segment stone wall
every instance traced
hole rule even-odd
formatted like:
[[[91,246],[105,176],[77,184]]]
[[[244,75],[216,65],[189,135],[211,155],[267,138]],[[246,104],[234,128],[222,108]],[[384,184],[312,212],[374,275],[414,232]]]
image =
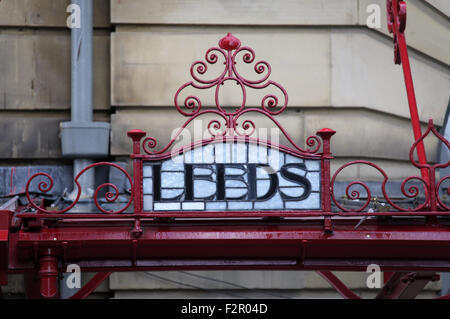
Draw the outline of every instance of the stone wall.
[[[0,2],[0,81],[0,129],[3,134],[0,144],[0,159],[7,163],[8,159],[12,163],[25,160],[38,159],[48,163],[50,159],[61,159],[61,145],[59,137],[59,122],[70,120],[70,30],[66,25],[68,0],[8,0]],[[110,9],[108,0],[96,0],[94,7],[94,99],[95,119],[109,122],[110,116]]]

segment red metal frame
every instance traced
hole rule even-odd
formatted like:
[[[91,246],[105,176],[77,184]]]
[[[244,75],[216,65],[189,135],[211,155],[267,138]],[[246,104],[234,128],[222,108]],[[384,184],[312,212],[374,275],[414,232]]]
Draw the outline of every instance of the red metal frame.
[[[419,188],[414,185],[409,187],[407,192],[405,188],[408,182],[415,179],[421,182],[424,187],[425,200],[415,208],[406,209],[394,203],[390,198],[386,191],[386,185],[389,179],[385,171],[375,164],[371,162],[362,160],[353,161],[345,164],[336,171],[331,180],[331,194],[333,201],[339,209],[346,212],[355,211],[363,211],[369,204],[372,197],[370,189],[366,184],[360,181],[350,182],[346,188],[346,196],[352,200],[360,200],[360,194],[357,190],[349,191],[355,185],[360,185],[367,192],[367,199],[361,207],[353,210],[344,208],[336,199],[333,188],[336,178],[342,170],[349,166],[361,164],[368,165],[378,170],[383,177],[381,188],[384,200],[386,200],[390,206],[399,211],[406,212],[422,211],[426,210],[433,211],[443,211],[438,215],[448,215],[449,207],[443,203],[440,197],[439,189],[443,182],[450,178],[450,176],[445,176],[436,182],[436,169],[449,167],[450,163],[450,159],[447,163],[438,163],[433,165],[426,163],[425,164],[419,163],[414,160],[414,149],[419,146],[431,131],[445,146],[450,149],[450,143],[438,133],[433,124],[433,122],[430,118],[427,131],[415,141],[410,150],[409,155],[410,161],[414,166],[427,172],[428,179],[417,176],[411,176],[405,179],[401,185],[401,192],[408,198],[415,198],[419,196]],[[447,192],[450,196],[450,187],[448,187]]]
[[[90,295],[101,283],[111,275],[111,272],[98,272],[95,276],[78,291],[73,295],[68,299],[84,299]]]
[[[429,272],[424,271],[420,272],[398,272],[393,274],[389,279],[381,290],[375,298],[378,299],[408,299],[415,298],[418,294],[425,286],[428,282],[433,281],[439,280],[439,275],[436,275],[435,272]]]
[[[204,61],[195,61],[190,69],[193,80],[181,86],[175,94],[174,103],[177,110],[188,119],[167,145],[156,151],[157,140],[139,129],[127,132],[132,141],[133,179],[121,166],[106,162],[95,163],[82,170],[74,179],[79,192],[72,204],[61,210],[46,209],[42,200],[33,199],[29,190],[32,182],[38,182],[38,189],[45,194],[53,187],[52,177],[44,173],[34,174],[27,183],[26,190],[29,206],[0,212],[0,284],[6,284],[6,273],[24,272],[40,278],[40,295],[49,298],[57,296],[58,275],[68,263],[77,263],[83,270],[100,272],[72,298],[85,298],[113,271],[173,270],[178,269],[262,269],[317,270],[344,298],[359,298],[329,270],[350,270],[365,271],[369,264],[377,264],[385,271],[401,271],[390,278],[378,297],[413,297],[428,280],[433,279],[435,271],[450,271],[450,219],[441,218],[450,215],[449,209],[440,196],[439,189],[450,176],[445,176],[435,181],[436,168],[449,167],[450,163],[427,164],[422,140],[431,132],[450,149],[450,143],[437,132],[430,119],[427,131],[422,135],[417,129],[415,100],[403,32],[405,27],[406,11],[403,1],[387,0],[389,27],[394,33],[396,63],[403,62],[407,89],[416,139],[409,153],[411,163],[422,171],[422,176],[412,176],[405,179],[400,188],[406,198],[419,198],[419,186],[406,186],[415,179],[424,189],[425,200],[413,208],[405,208],[392,201],[386,191],[388,176],[378,165],[367,161],[352,161],[339,168],[331,178],[330,169],[331,154],[330,139],[336,132],[327,128],[306,139],[306,150],[297,145],[275,117],[287,108],[288,94],[281,85],[269,79],[272,70],[268,62],[261,61],[254,63],[254,70],[258,75],[265,74],[258,80],[248,80],[241,76],[237,68],[238,55],[246,65],[255,62],[255,53],[250,47],[241,47],[240,41],[230,34],[220,40],[219,46],[207,50]],[[205,145],[225,141],[259,143],[299,157],[321,161],[321,210],[197,212],[193,211],[147,212],[143,210],[142,172],[144,161],[162,160]],[[118,188],[110,183],[101,184],[95,191],[94,202],[100,213],[72,214],[68,213],[78,202],[81,192],[79,178],[86,170],[103,165],[110,166],[124,173],[129,182],[131,195],[128,202],[119,210],[112,211],[102,207],[98,200],[99,191],[107,186],[113,188],[104,195],[107,202],[115,202],[120,194]],[[371,200],[371,190],[363,181],[349,182],[345,192],[349,199],[362,204],[356,209],[347,208],[337,200],[334,187],[338,174],[348,166],[361,164],[376,168],[384,178],[381,188],[385,200],[396,211],[380,212],[367,210]],[[252,136],[256,128],[255,123],[249,119],[239,123],[239,117],[250,112],[263,114],[277,126],[289,142],[290,146],[276,144]],[[207,125],[211,137],[180,148],[171,149],[176,139],[191,122],[204,114],[218,116]],[[220,86],[227,81],[235,81],[243,92],[242,103],[230,112],[219,103]],[[185,87],[200,89],[215,89],[215,109],[202,109],[202,101],[196,96],[188,95],[181,106],[178,101]],[[262,97],[260,108],[246,106],[246,89],[264,89],[270,86],[278,87],[285,101],[279,105],[279,98],[272,93]],[[211,80],[203,79],[210,65],[217,63],[223,57],[225,67],[221,74]],[[422,218],[431,216],[441,216],[430,225]],[[367,199],[361,202],[362,196],[355,186],[363,187]],[[389,221],[379,222],[377,215],[393,218]],[[417,147],[419,161],[415,162],[413,154]],[[255,217],[274,216],[281,219],[264,219]],[[126,212],[133,201],[133,213]],[[338,211],[332,210],[332,202],[336,205]],[[406,271],[421,271],[414,275]],[[450,196],[450,186],[445,190]]]
[[[337,292],[339,292],[344,298],[349,299],[362,299],[358,296],[352,291],[330,271],[318,271],[317,273],[335,288]]]
[[[219,47],[213,47],[207,50],[205,56],[206,63],[202,61],[196,61],[191,65],[190,72],[193,80],[182,85],[177,91],[174,98],[174,104],[179,113],[189,118],[179,129],[168,144],[158,151],[152,151],[157,145],[156,139],[152,137],[145,138],[142,145],[143,151],[149,156],[141,157],[150,160],[156,160],[168,158],[198,146],[216,142],[231,141],[238,141],[258,143],[278,148],[290,154],[306,158],[321,158],[315,153],[319,151],[321,144],[318,136],[311,136],[306,139],[306,144],[310,149],[304,149],[297,145],[279,122],[274,118],[286,109],[288,102],[288,95],[285,89],[278,83],[269,79],[271,72],[271,65],[265,61],[259,61],[254,64],[254,71],[258,74],[267,73],[257,80],[251,80],[244,78],[238,71],[237,60],[242,53],[242,61],[247,64],[253,63],[256,56],[254,50],[246,46],[241,47],[241,41],[229,33],[219,41]],[[274,144],[266,140],[250,137],[255,132],[256,126],[252,120],[246,120],[239,124],[239,118],[248,113],[259,113],[268,118],[276,125],[292,146],[290,147]],[[210,120],[207,126],[211,138],[195,142],[188,146],[169,151],[170,148],[187,126],[194,120],[206,114],[214,114],[218,119]],[[234,81],[242,88],[242,103],[235,110],[227,111],[221,104],[219,98],[220,87],[228,81]],[[200,90],[209,89],[215,87],[215,105],[217,109],[202,109],[202,103],[199,97],[192,95],[185,97],[183,106],[189,111],[184,111],[178,102],[180,94],[186,87],[192,87]],[[274,94],[267,94],[261,100],[261,108],[246,107],[246,88],[257,89],[265,89],[271,86],[277,87],[281,92],[284,98],[284,103],[279,107],[279,98]],[[219,61],[218,55],[223,57],[225,68],[219,76],[210,80],[200,78],[196,73],[203,76],[208,70],[207,63],[213,65]],[[135,158],[140,153],[136,147],[133,154]],[[221,120],[225,121],[224,128],[221,132],[222,126]],[[243,131],[239,131],[238,127],[242,127]],[[137,134],[134,130],[131,134]]]
[[[421,129],[416,100],[408,53],[405,35],[404,34],[406,27],[406,19],[407,15],[406,4],[403,0],[386,0],[387,12],[387,24],[389,32],[393,33],[394,43],[394,60],[395,64],[402,64],[406,90],[407,94],[412,126],[415,140],[419,139],[421,135]],[[420,142],[417,147],[417,151],[419,162],[424,166],[427,162],[426,155],[424,146],[422,142]],[[425,169],[421,169],[423,179],[428,180],[429,176],[429,172]]]

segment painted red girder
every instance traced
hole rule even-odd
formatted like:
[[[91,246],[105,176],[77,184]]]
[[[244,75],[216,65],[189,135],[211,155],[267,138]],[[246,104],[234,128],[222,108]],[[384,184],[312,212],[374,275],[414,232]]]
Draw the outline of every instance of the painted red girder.
[[[378,299],[410,299],[415,298],[426,285],[428,282],[433,281],[439,280],[439,276],[434,272],[418,271],[420,272],[397,272],[393,274],[385,284],[382,289],[375,298]]]
[[[450,271],[450,221],[442,221],[439,225],[431,226],[424,222],[412,221],[402,221],[397,224],[383,225],[368,221],[354,230],[355,221],[333,220],[334,233],[324,233],[322,220],[298,221],[286,220],[279,222],[251,221],[214,221],[178,221],[169,224],[141,221],[142,233],[137,239],[133,234],[133,221],[117,221],[88,226],[85,221],[69,222],[64,220],[60,223],[37,231],[21,231],[10,234],[9,271],[18,272],[34,268],[35,256],[41,256],[44,249],[49,247],[66,263],[74,261],[85,270],[94,271],[121,271],[159,269],[251,269],[256,268],[265,269],[344,270],[365,271],[368,265],[374,263],[379,264],[383,270],[419,270]]]

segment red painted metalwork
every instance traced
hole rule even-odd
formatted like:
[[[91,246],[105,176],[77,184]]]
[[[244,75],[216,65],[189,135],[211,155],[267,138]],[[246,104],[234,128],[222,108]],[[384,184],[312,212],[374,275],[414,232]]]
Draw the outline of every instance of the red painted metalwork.
[[[134,212],[141,212],[143,207],[142,198],[142,160],[135,157],[140,154],[140,140],[147,134],[140,130],[131,130],[126,134],[132,139],[133,145],[133,153],[131,157],[133,158],[133,168],[134,188],[132,185],[133,192],[133,196],[130,196],[130,200],[132,197],[134,201]]]
[[[5,210],[0,210],[0,285],[6,285],[8,280],[7,276],[8,266],[8,248],[9,230],[11,222],[12,212]]]
[[[78,291],[73,295],[68,299],[84,299],[90,295],[102,282],[110,276],[112,272],[98,272],[95,276]]]
[[[338,293],[342,296],[347,299],[362,299],[352,291],[330,271],[318,271],[317,273],[328,282],[331,286],[335,288]]]
[[[220,47],[209,48],[205,55],[206,63],[202,61],[195,61],[190,68],[191,75],[194,80],[184,84],[177,91],[174,98],[175,106],[180,113],[189,118],[177,132],[168,144],[158,151],[150,151],[157,146],[156,138],[146,137],[142,143],[142,148],[145,154],[141,154],[141,140],[145,137],[146,133],[140,130],[132,130],[127,133],[133,144],[133,181],[124,169],[115,164],[106,162],[96,163],[87,167],[76,176],[75,183],[78,188],[78,194],[74,202],[63,210],[48,210],[32,201],[29,192],[30,183],[39,176],[45,177],[49,182],[41,181],[37,187],[44,193],[52,189],[53,181],[49,174],[39,173],[32,176],[26,186],[26,193],[32,207],[49,217],[66,212],[75,206],[81,194],[78,178],[87,170],[96,166],[107,165],[117,168],[125,174],[131,186],[132,193],[127,204],[120,211],[108,211],[100,206],[97,199],[99,190],[108,186],[113,188],[114,192],[107,192],[105,198],[111,203],[119,197],[117,187],[109,183],[102,184],[96,190],[94,197],[95,204],[101,212],[119,217],[130,205],[134,200],[135,233],[138,237],[141,232],[138,219],[145,217],[244,217],[279,216],[305,217],[310,216],[321,216],[325,218],[324,225],[326,232],[332,232],[332,216],[353,216],[357,215],[372,216],[382,215],[397,216],[426,216],[449,215],[448,208],[439,196],[439,188],[448,176],[441,178],[436,184],[435,177],[435,169],[449,166],[450,162],[432,165],[414,161],[413,153],[415,148],[419,149],[424,138],[431,132],[449,148],[450,144],[436,131],[431,120],[425,133],[417,138],[410,151],[410,160],[413,165],[427,172],[428,178],[413,176],[406,178],[402,184],[401,191],[408,198],[415,198],[419,196],[419,188],[415,185],[405,189],[406,185],[414,179],[423,184],[425,199],[423,203],[412,209],[403,208],[392,201],[386,192],[387,174],[376,164],[366,161],[355,161],[347,163],[338,169],[330,180],[330,162],[331,158],[330,139],[336,132],[328,128],[318,131],[316,136],[307,137],[306,143],[311,149],[303,149],[298,146],[274,117],[284,111],[287,105],[287,93],[281,85],[269,79],[271,72],[270,64],[265,61],[255,62],[254,69],[257,74],[266,73],[260,80],[249,80],[242,77],[237,70],[237,57],[242,53],[243,63],[253,63],[255,59],[255,52],[250,47],[243,47],[237,38],[229,34],[218,42]],[[225,141],[240,141],[260,144],[276,148],[297,157],[321,160],[321,177],[322,207],[321,211],[305,211],[301,210],[283,211],[252,211],[200,212],[180,211],[158,212],[143,212],[142,173],[143,161],[164,159],[210,143],[224,142]],[[397,212],[364,212],[371,200],[371,191],[365,183],[358,181],[350,183],[346,189],[346,197],[356,201],[360,199],[360,192],[354,189],[350,191],[355,185],[361,186],[367,194],[367,200],[357,209],[347,209],[337,201],[334,191],[334,184],[339,173],[347,167],[356,164],[364,164],[376,168],[384,178],[381,188],[384,198]],[[275,144],[270,141],[251,137],[255,129],[255,124],[248,120],[241,124],[246,132],[238,132],[238,118],[248,112],[261,113],[274,122],[293,147]],[[222,124],[216,120],[211,120],[208,126],[211,137],[174,150],[169,150],[183,130],[196,118],[209,112],[225,119],[226,129],[219,133]],[[233,111],[228,111],[220,105],[218,91],[227,79],[235,81],[243,88],[243,99],[240,107]],[[178,103],[180,93],[189,85],[197,89],[207,89],[215,87],[216,93],[216,109],[201,110],[202,104],[198,97],[191,95],[185,98],[184,106],[189,112],[182,109]],[[261,102],[261,108],[246,108],[246,87],[254,89],[263,89],[272,85],[276,86],[284,96],[284,103],[279,110],[271,110],[278,106],[278,98],[272,94],[266,95]],[[204,75],[208,69],[207,63],[215,64],[219,61],[219,56],[223,56],[225,68],[218,77],[208,80],[200,78],[197,74]],[[97,218],[98,214],[77,214],[77,218]],[[331,201],[343,212],[332,212]],[[24,218],[31,216],[26,214],[20,214]],[[33,214],[34,218],[42,216],[39,214]],[[323,153],[318,153],[321,147]],[[450,188],[446,192],[450,194]]]
[[[398,272],[393,274],[375,298],[378,299],[411,299],[416,297],[429,281],[435,281],[439,280],[439,275],[433,272]]]
[[[418,140],[421,134],[421,130],[416,101],[407,48],[404,32],[406,27],[406,2],[399,0],[386,0],[387,10],[387,23],[389,32],[394,34],[394,62],[397,64],[402,64],[404,77],[408,100],[413,130],[415,139]],[[424,166],[427,162],[423,141],[418,144],[417,152],[420,164]],[[421,177],[430,181],[430,185],[434,185],[434,172],[430,173],[427,169],[421,167]],[[404,289],[406,295],[414,295],[416,285],[410,282]],[[435,217],[428,217],[428,222],[436,223],[437,221]],[[399,290],[395,287],[390,287],[391,290]],[[430,199],[430,202],[435,203],[434,199]],[[432,190],[431,196],[434,196],[434,190]],[[395,285],[401,285],[398,281]],[[385,285],[392,284],[390,281]],[[437,188],[439,189],[440,182]]]
[[[254,71],[258,74],[266,74],[257,80],[250,80],[245,78],[238,72],[237,59],[242,53],[242,61],[247,64],[254,63],[256,55],[251,47],[242,47],[239,39],[229,33],[219,41],[219,47],[214,47],[207,50],[205,56],[206,63],[202,61],[196,61],[191,65],[190,73],[194,81],[187,82],[180,87],[174,96],[174,105],[181,114],[189,118],[179,129],[168,144],[158,151],[152,151],[157,145],[156,139],[148,136],[143,142],[143,151],[148,154],[147,159],[160,159],[167,158],[174,154],[179,154],[198,145],[205,145],[212,142],[233,141],[247,141],[278,147],[267,141],[250,137],[255,131],[256,127],[253,121],[246,120],[239,124],[239,118],[245,114],[253,112],[263,114],[276,125],[292,146],[292,148],[279,146],[285,151],[298,156],[311,157],[320,150],[321,143],[317,136],[311,136],[306,139],[306,144],[311,149],[304,149],[297,145],[274,116],[278,115],[286,109],[288,102],[288,95],[285,89],[279,84],[269,79],[271,72],[271,65],[265,61],[259,61],[254,64]],[[195,119],[206,114],[214,114],[218,119],[211,120],[207,126],[211,138],[199,141],[192,145],[167,152],[185,128]],[[234,81],[239,85],[242,91],[242,103],[230,112],[226,110],[219,100],[220,87],[227,81]],[[192,95],[186,97],[183,104],[185,111],[178,102],[181,93],[186,87],[190,87],[201,90],[215,87],[215,105],[217,109],[208,109],[202,110],[202,103],[199,97]],[[265,89],[272,86],[279,88],[284,98],[284,102],[279,108],[279,98],[273,94],[266,94],[261,101],[261,108],[246,107],[246,88],[257,89]],[[219,76],[212,79],[202,79],[199,75],[204,75],[208,69],[207,63],[211,65],[216,64],[219,60],[219,56],[223,57],[225,67]],[[221,121],[225,121],[223,130]],[[242,127],[243,131],[237,128]]]
[[[58,290],[58,267],[57,258],[53,249],[48,247],[40,258],[39,262],[40,268],[39,272],[40,282],[40,289],[41,295],[45,298],[53,298],[57,296]]]
[[[406,177],[401,186],[401,192],[407,198],[417,198],[420,194],[418,186],[413,185],[406,189],[408,183],[415,179],[423,184],[425,200],[415,208],[405,208],[395,203],[390,198],[386,190],[386,186],[389,179],[384,170],[372,162],[361,160],[349,162],[339,168],[334,174],[330,182],[330,161],[332,157],[330,147],[330,139],[336,132],[330,129],[322,129],[316,133],[321,138],[323,146],[321,154],[299,154],[291,149],[291,154],[305,158],[321,159],[321,173],[322,207],[321,211],[307,210],[291,210],[243,211],[225,211],[221,212],[189,211],[143,212],[142,203],[142,171],[143,161],[155,159],[145,155],[140,155],[140,140],[145,136],[145,132],[138,130],[129,131],[128,135],[133,139],[133,181],[126,171],[116,164],[104,162],[96,163],[83,170],[76,178],[89,168],[102,165],[110,165],[119,169],[126,175],[132,187],[132,194],[126,206],[120,210],[115,212],[107,211],[100,206],[97,199],[98,192],[102,187],[111,186],[116,190],[115,195],[109,192],[104,196],[110,201],[114,201],[118,196],[117,188],[109,183],[102,184],[97,189],[94,196],[95,203],[101,212],[108,213],[113,218],[127,218],[130,214],[121,214],[134,201],[134,216],[137,225],[137,218],[154,217],[200,217],[204,218],[225,217],[256,217],[269,216],[292,217],[325,217],[325,230],[330,232],[332,228],[331,217],[336,216],[348,217],[355,216],[441,216],[450,215],[448,206],[442,201],[439,190],[443,184],[450,176],[445,176],[435,181],[436,169],[448,167],[450,163],[422,164],[414,161],[414,150],[420,142],[432,132],[440,141],[450,149],[450,144],[443,136],[439,134],[430,119],[427,130],[412,146],[409,153],[411,163],[416,167],[428,171],[429,180],[416,176]],[[381,188],[384,199],[395,211],[383,212],[365,211],[370,203],[372,196],[371,190],[364,182],[356,181],[349,183],[345,192],[348,199],[358,202],[361,197],[360,192],[351,188],[358,185],[366,191],[366,199],[360,207],[352,209],[346,208],[336,199],[334,186],[339,173],[346,168],[353,165],[368,165],[378,170],[383,177]],[[47,210],[31,201],[29,205],[44,214],[28,213],[21,213],[16,216],[21,218],[56,217],[74,207],[79,197],[65,209],[58,211]],[[29,187],[32,180],[41,174],[50,180],[49,186],[44,182],[39,182],[39,189],[46,192],[52,188],[53,181],[49,175],[44,173],[39,173],[32,176],[28,182],[26,188],[27,195],[30,201]],[[66,218],[98,218],[99,214],[78,214],[64,217]],[[200,144],[196,142],[176,151],[178,154],[204,144],[202,140]],[[167,152],[155,156],[159,159],[170,156],[171,152]],[[332,211],[331,206],[332,200],[340,211]],[[271,144],[281,150],[287,150],[286,146]],[[450,186],[445,190],[450,196]],[[236,141],[235,137],[229,138]]]
[[[77,263],[85,271],[136,271],[164,269],[207,269],[276,269],[319,270],[350,270],[365,271],[369,264],[376,263],[384,270],[395,270],[450,271],[450,243],[449,220],[433,228],[416,219],[399,222],[391,225],[369,220],[358,228],[354,229],[357,220],[340,219],[334,221],[334,230],[332,236],[324,233],[321,220],[285,220],[273,222],[224,220],[211,222],[206,220],[165,222],[156,222],[150,219],[141,221],[144,231],[137,241],[130,231],[134,225],[131,217],[128,221],[118,220],[101,223],[84,219],[54,221],[51,227],[45,227],[38,232],[19,231],[9,242],[15,248],[10,251],[9,271],[31,271],[35,268],[34,245],[38,242],[44,254],[45,247],[51,247],[60,260]]]
[[[92,168],[100,166],[110,166],[118,169],[125,174],[131,186],[130,192],[133,192],[134,187],[130,176],[123,168],[116,164],[108,162],[100,162],[89,165],[78,173],[74,180],[77,187],[77,196],[71,205],[61,210],[47,210],[41,206],[39,206],[33,201],[29,192],[29,187],[33,180],[39,176],[45,177],[49,182],[43,181],[39,182],[38,188],[42,193],[46,193],[52,189],[53,185],[53,179],[48,173],[37,173],[32,176],[29,179],[26,185],[26,195],[29,202],[29,205],[40,212],[50,214],[61,214],[66,212],[73,208],[76,205],[80,198],[82,190],[78,180],[83,173]],[[112,202],[116,201],[119,195],[119,191],[116,185],[109,183],[104,183],[96,188],[93,198],[96,206],[100,211],[106,214],[119,214],[125,211],[130,205],[133,199],[132,195],[127,203],[123,208],[118,211],[108,211],[102,208],[98,201],[98,194],[101,189],[105,187],[113,187],[114,192],[109,191],[105,193],[105,198],[108,202]]]
[[[425,201],[410,210],[391,201],[386,191],[387,175],[378,165],[367,161],[352,161],[339,168],[331,179],[330,164],[332,157],[330,139],[337,132],[324,128],[306,139],[306,149],[297,145],[275,117],[287,108],[288,94],[281,85],[270,80],[271,68],[269,63],[261,61],[255,63],[254,69],[257,74],[265,74],[258,80],[249,80],[241,77],[236,65],[240,54],[245,64],[252,64],[255,59],[255,52],[249,47],[243,47],[237,38],[229,34],[219,41],[219,46],[207,50],[204,61],[195,61],[190,69],[193,80],[181,86],[175,94],[175,107],[187,120],[165,147],[156,151],[157,141],[139,129],[127,132],[132,141],[133,178],[121,167],[113,163],[101,162],[88,166],[74,178],[79,191],[74,203],[59,211],[45,209],[43,201],[34,201],[29,192],[31,183],[43,178],[37,187],[44,194],[52,188],[53,180],[48,174],[39,173],[32,176],[25,187],[30,206],[17,208],[11,221],[12,212],[0,210],[0,221],[9,220],[4,228],[0,222],[0,253],[8,256],[7,272],[39,272],[42,296],[49,297],[57,295],[55,279],[59,271],[58,263],[76,262],[85,271],[101,271],[73,298],[86,297],[113,271],[129,271],[187,269],[265,269],[318,270],[345,297],[352,298],[357,297],[329,271],[334,270],[352,270],[365,271],[368,264],[377,263],[383,270],[400,271],[450,271],[450,221],[443,218],[433,225],[427,224],[417,216],[450,216],[449,208],[440,196],[439,190],[450,177],[445,176],[436,181],[436,169],[449,166],[450,162],[434,164],[413,160],[414,148],[419,154],[423,139],[431,132],[450,149],[450,144],[436,130],[430,120],[426,133],[418,136],[409,153],[412,164],[428,174],[421,177],[413,176],[406,178],[401,186],[402,195],[410,199],[419,197],[419,188],[414,185],[407,188],[407,184],[414,180],[423,185]],[[144,161],[162,160],[207,144],[235,141],[262,144],[301,158],[321,160],[321,210],[247,211],[175,211],[165,212],[143,211],[142,171]],[[99,191],[105,187],[113,188],[104,195],[108,202],[114,202],[119,196],[118,188],[109,182],[101,185],[95,190],[94,201],[100,213],[67,214],[78,202],[81,192],[78,179],[86,170],[103,164],[123,171],[131,186],[130,199],[122,209],[115,211],[106,210],[98,201]],[[334,187],[338,174],[344,169],[355,164],[368,165],[378,170],[384,178],[381,186],[384,199],[396,211],[380,212],[367,210],[371,196],[370,188],[361,181],[351,182],[346,189],[347,198],[357,201],[363,197],[352,187],[358,185],[366,191],[367,198],[358,209],[349,209],[337,200]],[[253,137],[256,127],[252,120],[239,121],[240,116],[251,112],[263,114],[277,126],[289,142],[290,146],[274,144],[270,141]],[[218,116],[207,125],[211,137],[171,150],[177,138],[192,121],[205,114]],[[231,111],[219,103],[220,86],[227,81],[237,82],[243,93],[242,103]],[[185,97],[182,107],[177,103],[183,90],[188,86],[197,89],[215,89],[215,109],[202,109],[201,99],[192,95]],[[280,107],[277,95],[269,94],[262,98],[260,108],[246,106],[246,89],[264,89],[274,85],[285,98]],[[210,65],[217,63],[222,56],[225,67],[221,74],[210,80],[202,78]],[[360,225],[361,218],[377,216],[404,217],[392,223],[369,219]],[[266,220],[254,218],[264,216],[293,217],[297,219]],[[134,207],[133,213],[124,213],[133,201]],[[155,218],[173,216],[173,220]],[[336,204],[337,210],[333,210],[332,203]],[[37,212],[26,211],[33,207]],[[450,196],[450,187],[445,190]],[[202,217],[189,220],[184,218]],[[227,219],[213,220],[218,217]]]
[[[412,126],[415,140],[418,140],[422,134],[415,95],[406,41],[404,33],[406,26],[406,18],[407,14],[406,9],[406,3],[401,0],[386,0],[387,10],[387,23],[389,32],[393,33],[394,43],[394,60],[395,64],[402,64],[408,100]],[[417,147],[417,151],[419,162],[423,165],[427,164],[427,160],[424,146],[422,140]],[[425,169],[421,169],[422,176],[425,180],[429,180],[429,172]]]
[[[356,181],[349,183],[346,189],[346,196],[352,200],[360,200],[360,194],[357,190],[349,191],[355,185],[360,185],[365,191],[367,195],[367,199],[362,206],[354,210],[345,208],[336,200],[334,192],[334,184],[339,173],[348,166],[361,164],[368,165],[379,171],[384,178],[381,187],[384,198],[393,208],[399,211],[410,211],[410,212],[427,210],[434,211],[442,211],[447,212],[450,208],[440,199],[440,187],[444,181],[450,178],[450,176],[445,176],[436,182],[436,169],[441,168],[447,168],[450,164],[450,160],[446,163],[438,163],[433,165],[426,163],[425,164],[419,163],[414,160],[414,150],[423,140],[431,131],[450,151],[450,143],[441,135],[436,130],[430,118],[427,131],[415,141],[410,150],[409,154],[410,162],[416,167],[427,171],[428,180],[418,176],[412,176],[405,179],[401,185],[401,192],[408,198],[416,198],[419,194],[419,190],[417,186],[410,186],[407,192],[405,188],[407,183],[414,179],[420,181],[424,187],[424,193],[425,199],[423,203],[414,208],[404,208],[394,203],[390,198],[386,191],[386,184],[388,181],[388,176],[380,167],[373,163],[368,161],[360,160],[349,162],[342,166],[336,171],[331,180],[331,195],[334,202],[339,209],[346,212],[355,211],[363,211],[369,204],[372,197],[370,189],[364,182]],[[445,190],[450,196],[450,186]]]
[[[323,158],[321,162],[321,179],[322,207],[322,211],[327,212],[331,211],[330,190],[330,159],[332,159],[331,153],[330,142],[331,137],[336,133],[335,131],[327,128],[325,128],[316,133],[321,137],[323,141],[323,150],[322,154]],[[332,224],[331,217],[325,216],[324,227],[325,231],[330,232],[332,231]]]

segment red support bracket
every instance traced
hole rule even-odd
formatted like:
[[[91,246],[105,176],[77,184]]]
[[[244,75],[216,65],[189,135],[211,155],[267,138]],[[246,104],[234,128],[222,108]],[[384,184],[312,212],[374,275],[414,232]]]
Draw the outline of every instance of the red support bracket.
[[[133,159],[133,184],[132,189],[134,200],[134,213],[141,213],[143,210],[142,187],[142,161],[139,157],[141,152],[140,141],[147,134],[141,130],[131,130],[126,133],[132,139],[133,145],[133,153],[131,156]]]
[[[393,33],[394,41],[394,60],[395,64],[402,64],[403,70],[404,78],[412,124],[415,141],[422,136],[413,82],[409,60],[408,51],[404,32],[406,27],[406,16],[407,18],[406,3],[402,0],[386,0],[387,12],[387,23],[389,32]],[[422,140],[417,146],[417,151],[419,162],[424,166],[427,162],[425,150]],[[421,173],[423,178],[428,181],[429,179],[429,173],[425,168],[421,168]]]
[[[396,272],[391,276],[377,296],[376,295],[375,299],[412,299],[416,297],[425,286],[428,282],[433,281],[439,280],[439,275],[433,272]]]
[[[327,212],[331,211],[331,201],[330,162],[332,158],[331,154],[330,141],[331,137],[337,132],[333,130],[328,128],[324,128],[319,131],[316,134],[321,137],[323,142],[322,155],[321,167],[322,193],[322,210]],[[325,233],[333,233],[333,227],[331,217],[324,217],[324,229]]]
[[[136,217],[134,221],[134,225],[132,231],[131,229],[131,233],[134,238],[138,238],[142,236],[143,232],[143,231],[141,227],[141,221],[139,217]]]
[[[330,271],[318,271],[317,273],[323,278],[342,296],[347,299],[362,299],[357,295],[350,289],[337,277]]]
[[[110,276],[112,272],[98,272],[90,281],[83,286],[80,290],[70,297],[68,298],[71,299],[84,299],[90,295],[102,282]]]

